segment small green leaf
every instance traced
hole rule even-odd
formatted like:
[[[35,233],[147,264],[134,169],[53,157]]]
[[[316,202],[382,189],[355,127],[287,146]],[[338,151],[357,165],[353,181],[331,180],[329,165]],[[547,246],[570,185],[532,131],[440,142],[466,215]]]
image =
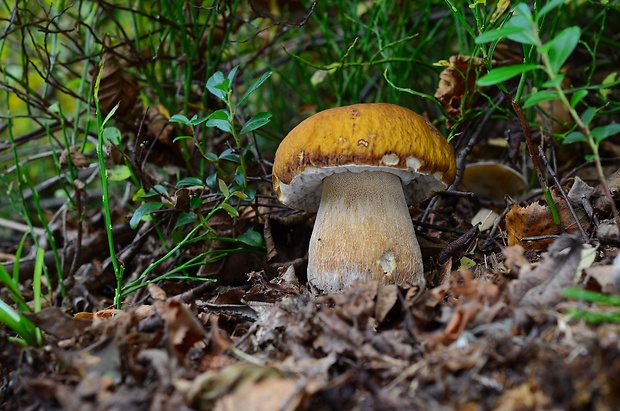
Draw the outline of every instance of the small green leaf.
[[[211,174],[213,175],[209,175],[205,180],[205,184],[212,189],[214,189],[216,186],[217,178],[217,174]]]
[[[241,191],[235,191],[231,194],[236,197],[240,199],[244,200],[248,198],[248,195]]]
[[[224,79],[224,80],[222,83],[215,85],[216,88],[222,91],[223,91],[227,96],[231,89],[230,87],[231,81],[228,79]]]
[[[245,178],[243,174],[236,174],[234,177],[234,182],[240,187],[244,187],[245,185]]]
[[[238,65],[234,67],[230,70],[230,71],[227,77],[227,80],[228,78],[230,84],[232,84],[235,76],[239,67]]]
[[[255,247],[262,247],[263,243],[261,234],[255,231],[252,227],[245,232],[238,236],[236,239],[241,242],[250,246]]]
[[[135,229],[143,217],[147,217],[153,212],[159,209],[163,206],[163,202],[146,202],[139,206],[135,211],[129,223],[131,228]]]
[[[208,152],[204,154],[206,160],[212,163],[217,163],[218,159],[218,157],[215,153],[209,152]]]
[[[189,204],[191,209],[197,210],[201,207],[203,202],[201,196],[191,196]]]
[[[554,9],[563,4],[567,1],[565,0],[549,0],[547,4],[540,9],[537,14],[537,18],[540,18],[547,14]]]
[[[194,177],[186,177],[177,182],[176,187],[178,188],[192,186],[202,186],[203,184],[201,179]]]
[[[588,93],[588,90],[583,89],[577,91],[572,95],[571,99],[570,104],[572,108],[575,108],[578,103],[585,98]]]
[[[131,172],[128,166],[126,165],[120,165],[108,170],[107,171],[108,179],[112,181],[122,181],[127,179],[131,177]]]
[[[478,85],[483,86],[487,86],[492,85],[503,82],[523,73],[539,68],[540,66],[536,64],[522,64],[518,65],[514,65],[505,67],[501,67],[496,69],[491,70],[488,74],[484,76],[477,81]]]
[[[209,117],[207,116],[202,117],[198,118],[195,114],[190,120],[190,124],[193,126],[195,126],[201,124],[209,119]]]
[[[570,144],[578,142],[583,142],[587,141],[586,137],[582,132],[576,131],[572,131],[574,132],[569,133],[563,141],[563,144]]]
[[[223,109],[218,109],[210,114],[207,119],[219,120],[223,120],[230,121],[229,112]]]
[[[104,119],[102,123],[102,128],[110,120],[120,106],[120,102],[114,106]]]
[[[558,73],[568,58],[572,53],[578,44],[581,33],[581,30],[579,26],[572,26],[563,30],[549,42],[542,47],[549,47],[549,58],[551,67],[554,73]]]
[[[521,3],[516,6],[514,10],[517,16],[523,17],[524,18],[531,22],[533,22],[533,17],[530,9],[527,3]]]
[[[272,72],[266,72],[248,88],[238,101],[236,106],[240,106],[248,97],[251,93],[252,93],[266,81],[272,74]]]
[[[219,160],[225,160],[233,162],[240,163],[240,159],[238,154],[233,151],[235,150],[231,149],[227,149],[219,156]]]
[[[120,131],[118,128],[114,127],[106,127],[103,131],[103,140],[105,145],[113,144],[115,145],[119,145],[121,141],[122,136]]]
[[[225,132],[232,133],[232,127],[231,123],[227,120],[214,119],[210,119],[206,122],[205,126],[210,128],[215,127]]]
[[[506,23],[504,27],[509,28],[518,28],[521,30],[515,30],[515,32],[507,35],[507,38],[516,42],[523,44],[533,45],[537,44],[537,40],[533,33],[534,28],[532,20],[520,15],[515,15]],[[529,11],[526,6],[525,8]]]
[[[588,107],[583,113],[581,117],[582,121],[585,125],[589,125],[595,116],[597,112],[596,108],[592,107]]]
[[[222,203],[220,206],[232,217],[238,217],[239,215],[238,211],[228,203]]]
[[[150,189],[146,192],[138,196],[138,198],[143,199],[147,199],[153,197],[157,197],[161,196],[162,193],[166,193],[166,191],[164,187],[158,184],[153,187],[149,188]]]
[[[173,230],[176,230],[177,228],[187,224],[194,223],[197,219],[197,218],[196,214],[190,212],[184,213],[186,212],[182,213],[181,213],[177,219]]]
[[[253,117],[244,125],[240,131],[240,134],[248,133],[257,129],[263,126],[268,123],[272,119],[272,114],[268,112],[261,112]]]
[[[549,80],[544,82],[541,86],[541,88],[553,88],[561,84],[565,77],[565,73],[559,73],[553,80]]]
[[[222,179],[218,179],[218,183],[219,191],[226,197],[230,196],[230,192],[226,184]]]
[[[601,84],[604,86],[606,86],[615,82],[618,75],[618,73],[616,72],[611,72],[611,73],[607,75]],[[611,90],[609,87],[605,87],[600,89],[600,94],[601,94],[603,98],[607,99],[609,94]]]
[[[477,44],[481,44],[490,42],[516,34],[532,31],[530,29],[515,26],[509,27],[504,26],[504,27],[498,29],[492,30],[487,31],[476,37],[475,42]]]
[[[167,193],[167,191],[165,187],[163,185],[159,184],[155,184],[153,187],[153,191],[159,195]]]
[[[224,91],[217,87],[223,83],[226,79],[221,71],[217,71],[207,80],[206,87],[213,95],[222,100],[226,99],[227,95]]]
[[[254,200],[256,196],[256,190],[252,188],[246,188],[244,192],[244,193],[246,196],[245,200],[249,202],[254,201]]]
[[[535,93],[528,97],[526,101],[524,102],[523,107],[525,109],[537,105],[542,102],[550,100],[557,100],[558,96],[557,92],[553,90],[542,90]]]
[[[597,143],[599,143],[610,136],[620,133],[620,124],[608,124],[608,125],[597,127],[591,130],[591,133]]]
[[[181,114],[176,114],[171,117],[170,116],[169,122],[174,123],[181,123],[187,125],[191,124],[190,123],[190,121],[185,115]]]

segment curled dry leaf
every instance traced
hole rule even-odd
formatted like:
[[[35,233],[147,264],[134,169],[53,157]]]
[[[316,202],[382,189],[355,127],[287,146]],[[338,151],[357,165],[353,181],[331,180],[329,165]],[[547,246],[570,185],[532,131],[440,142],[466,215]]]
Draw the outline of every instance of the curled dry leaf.
[[[572,205],[580,207],[585,199],[586,200],[589,201],[595,191],[595,189],[582,180],[580,177],[576,176],[567,196]]]
[[[484,67],[483,62],[480,58],[461,55],[454,55],[446,62],[440,62],[447,67],[440,74],[440,80],[438,88],[435,93],[435,97],[440,103],[447,114],[456,120],[460,119],[463,114],[463,108],[467,108],[471,102],[477,78],[477,73]]]
[[[614,264],[610,265],[598,265],[587,268],[585,271],[586,276],[596,281],[602,292],[609,294],[617,294],[620,290],[620,264],[616,264],[614,260]],[[616,260],[620,261],[616,256]]]
[[[154,301],[155,309],[165,322],[167,338],[169,347],[176,357],[181,360],[185,359],[188,352],[197,342],[206,338],[207,334],[203,326],[187,306],[177,301],[171,299],[167,299],[165,292],[158,286],[154,284],[149,284],[148,289]]]
[[[562,290],[573,283],[582,258],[582,243],[576,236],[564,235],[552,243],[541,264],[534,269],[526,267],[519,273],[519,278],[510,284],[509,291],[510,299],[521,307],[552,307],[563,299]]]
[[[101,74],[101,78],[99,90],[99,101],[101,110],[105,113],[109,113],[116,104],[120,104],[116,112],[120,116],[128,115],[135,108],[138,98],[139,89],[135,80],[132,75],[127,72],[114,55],[110,53],[106,53],[103,58],[103,71]],[[99,67],[96,67],[89,71],[94,80],[98,74]]]
[[[23,313],[23,315],[47,333],[59,339],[66,339],[76,337],[84,333],[87,328],[91,326],[92,322],[87,319],[80,319],[68,316],[64,311],[57,307],[49,307],[43,309],[37,313]]]
[[[90,163],[84,154],[80,152],[80,146],[74,145],[69,148],[69,150],[65,149],[62,152],[59,158],[59,163],[61,168],[66,168],[70,161],[72,165],[78,168],[84,168],[88,167]]]
[[[377,291],[375,310],[374,318],[380,323],[385,319],[398,300],[398,290],[397,286],[392,284],[393,285],[379,285]]]

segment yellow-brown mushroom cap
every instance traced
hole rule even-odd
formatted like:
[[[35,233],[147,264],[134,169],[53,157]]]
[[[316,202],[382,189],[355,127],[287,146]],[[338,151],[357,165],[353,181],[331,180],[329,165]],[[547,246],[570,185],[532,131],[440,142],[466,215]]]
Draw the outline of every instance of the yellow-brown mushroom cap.
[[[329,175],[342,172],[383,171],[398,175],[402,180],[406,196],[411,201],[422,201],[435,192],[443,189],[454,181],[456,173],[455,157],[451,147],[434,126],[413,111],[396,105],[384,103],[354,104],[353,105],[325,110],[306,119],[293,129],[281,143],[276,153],[273,169],[273,185],[280,201],[292,207],[313,212],[317,210],[321,193],[322,180]]]

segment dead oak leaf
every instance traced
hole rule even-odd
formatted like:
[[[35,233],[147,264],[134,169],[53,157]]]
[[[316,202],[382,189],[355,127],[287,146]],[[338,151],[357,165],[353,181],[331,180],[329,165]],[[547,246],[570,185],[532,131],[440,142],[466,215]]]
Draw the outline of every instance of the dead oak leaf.
[[[508,246],[519,244],[528,249],[539,249],[544,247],[550,243],[550,240],[542,241],[525,241],[524,239],[531,237],[546,236],[558,234],[558,228],[554,223],[553,217],[550,209],[547,204],[539,202],[536,202],[523,206],[519,204],[514,204],[506,216],[506,228],[508,236]]]
[[[558,188],[554,186],[550,188],[551,196],[558,214],[560,224],[556,225],[553,219],[553,215],[549,206],[547,203],[540,201],[529,204],[525,203],[521,204],[514,204],[506,216],[506,229],[508,236],[508,246],[519,244],[528,249],[535,249],[539,250],[549,245],[552,240],[528,241],[529,237],[549,236],[559,234],[562,232],[571,233],[578,231],[578,223],[587,226],[588,222],[587,216],[584,210],[580,207],[575,209],[578,219],[576,221],[569,209],[569,206],[564,199]],[[575,182],[573,186],[579,183]]]

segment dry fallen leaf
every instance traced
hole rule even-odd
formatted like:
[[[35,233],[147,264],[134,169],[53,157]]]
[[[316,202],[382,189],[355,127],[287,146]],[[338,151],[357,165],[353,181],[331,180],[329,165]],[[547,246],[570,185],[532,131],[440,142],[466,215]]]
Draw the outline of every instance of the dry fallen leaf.
[[[217,401],[213,410],[216,411],[235,411],[239,410],[250,411],[293,411],[298,409],[304,397],[304,389],[302,384],[297,380],[288,378],[286,379],[268,378],[268,379],[260,381],[226,396]]]
[[[191,406],[200,410],[212,410],[216,403],[224,397],[238,393],[251,388],[254,384],[271,379],[278,381],[286,381],[279,371],[273,368],[247,363],[241,363],[225,367],[217,371],[210,371],[200,374],[191,381],[182,379],[175,380],[174,384],[179,391],[185,396],[187,403]],[[262,392],[261,387],[259,387],[257,394]],[[228,401],[222,405],[222,407],[228,405]]]
[[[193,313],[189,310],[187,306],[177,301],[171,299],[167,299],[164,291],[158,286],[154,284],[149,284],[148,289],[154,301],[154,305],[155,309],[165,322],[168,345],[172,353],[180,360],[184,360],[189,350],[199,341],[204,340],[207,336],[207,332],[203,326]]]
[[[65,149],[61,152],[59,159],[59,164],[61,168],[66,168],[70,160],[72,165],[78,168],[85,168],[89,166],[90,162],[82,152],[80,152],[80,146],[74,145],[69,148],[69,150]]]
[[[482,59],[463,55],[452,55],[447,62],[442,62],[446,67],[440,74],[440,81],[437,89],[435,93],[435,97],[440,103],[448,115],[456,120],[460,119],[463,114],[463,109],[468,107],[474,94],[475,87],[475,83],[477,79],[477,74],[484,66]]]
[[[84,333],[86,329],[92,325],[92,322],[87,319],[79,319],[71,317],[66,314],[58,307],[50,307],[41,310],[37,313],[23,313],[23,315],[44,331],[60,339],[66,339],[76,337]]]
[[[138,100],[139,89],[136,81],[132,75],[128,73],[115,56],[111,53],[106,53],[103,58],[103,72],[102,70],[99,91],[99,98],[101,110],[107,114],[118,104],[117,115],[122,116],[130,114],[135,107]],[[99,67],[96,67],[89,71],[94,80],[99,73]]]
[[[506,228],[508,236],[508,246],[519,244],[528,249],[534,248],[539,250],[549,244],[551,240],[541,241],[523,241],[524,238],[542,236],[547,236],[557,234],[558,230],[554,223],[552,214],[547,204],[536,202],[525,206],[514,204],[506,216]]]
[[[582,258],[582,243],[577,237],[569,235],[563,235],[551,244],[541,264],[533,269],[526,267],[519,273],[519,278],[510,285],[510,297],[512,301],[520,306],[541,308],[542,307],[552,307],[563,299],[562,290],[573,283]]]

